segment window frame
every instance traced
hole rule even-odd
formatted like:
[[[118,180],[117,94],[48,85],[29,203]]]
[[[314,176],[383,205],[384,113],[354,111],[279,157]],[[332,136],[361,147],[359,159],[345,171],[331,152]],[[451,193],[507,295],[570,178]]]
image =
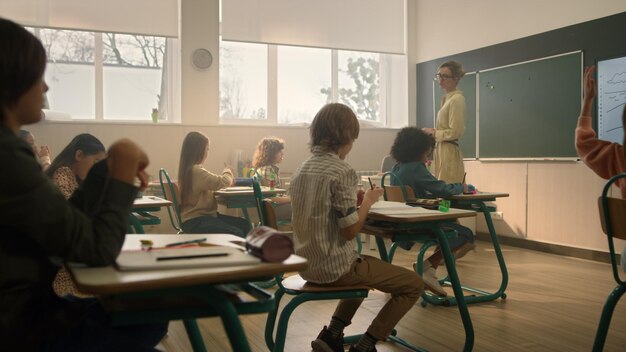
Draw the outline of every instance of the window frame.
[[[94,114],[93,119],[89,118],[72,118],[68,121],[84,123],[82,122],[129,123],[152,124],[153,121],[144,117],[139,117],[126,119],[120,118],[115,118],[107,119],[104,113],[104,66],[103,57],[104,53],[103,36],[103,32],[85,31],[73,29],[67,31],[84,32],[94,33],[94,47],[93,60],[94,74]],[[165,39],[166,43],[168,49],[166,53],[168,62],[166,75],[167,79],[167,106],[165,118],[157,121],[160,123],[180,123],[181,110],[180,106],[181,102],[180,57],[179,42],[178,38],[160,37]],[[39,27],[29,26],[37,38],[41,39],[40,33],[41,29],[46,29],[55,30],[58,28]],[[108,32],[106,33],[125,34],[127,33]],[[49,58],[48,63],[53,62]]]
[[[278,87],[277,83],[278,71],[278,49],[279,45],[269,44],[261,44],[267,46],[267,118],[262,120],[257,119],[235,118],[223,118],[218,114],[219,125],[258,126],[278,126],[283,127],[296,126],[310,126],[310,121],[303,124],[284,124],[278,122]],[[365,127],[380,128],[389,128],[389,120],[387,117],[387,95],[386,54],[378,53],[379,57],[379,112],[378,110],[379,121],[372,121],[363,119],[359,119],[360,123]],[[338,102],[339,96],[339,49],[323,49],[331,51],[331,102]],[[222,41],[220,37],[220,51]],[[259,43],[252,43],[258,46]]]

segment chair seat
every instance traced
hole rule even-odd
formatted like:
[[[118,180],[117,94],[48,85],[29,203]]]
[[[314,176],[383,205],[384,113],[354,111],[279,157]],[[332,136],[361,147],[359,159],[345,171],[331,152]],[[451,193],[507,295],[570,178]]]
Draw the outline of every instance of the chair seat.
[[[329,286],[319,285],[305,281],[301,276],[297,274],[283,279],[282,284],[285,289],[302,292],[309,293],[333,292],[346,291],[366,290],[370,290],[371,288],[364,286]]]

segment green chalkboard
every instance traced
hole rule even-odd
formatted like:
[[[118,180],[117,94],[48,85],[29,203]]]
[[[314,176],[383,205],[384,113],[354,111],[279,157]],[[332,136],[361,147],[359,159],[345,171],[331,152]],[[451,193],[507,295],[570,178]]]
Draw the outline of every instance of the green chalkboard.
[[[465,75],[458,84],[457,88],[463,92],[466,102],[466,116],[465,133],[459,141],[460,148],[464,159],[475,159],[477,154],[476,151],[476,104],[477,100],[476,91],[476,73],[472,72]],[[434,126],[436,126],[436,116],[441,105],[441,98],[444,94],[437,81],[433,81],[434,103],[434,116],[435,122]]]
[[[581,97],[582,52],[576,52],[483,71],[478,74],[479,120],[478,128],[479,142],[478,155],[479,159],[488,158],[577,158],[574,143],[574,135],[579,113]]]

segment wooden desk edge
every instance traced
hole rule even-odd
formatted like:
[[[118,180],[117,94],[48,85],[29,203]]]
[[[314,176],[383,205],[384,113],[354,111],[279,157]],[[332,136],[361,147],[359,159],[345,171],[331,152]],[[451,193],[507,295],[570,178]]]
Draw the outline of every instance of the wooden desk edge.
[[[494,193],[486,192],[485,193],[469,194],[461,194],[452,196],[447,199],[456,200],[486,200],[504,197],[509,197],[509,193],[492,192]]]
[[[468,211],[466,212],[462,212],[446,213],[442,212],[437,214],[429,215],[423,215],[416,219],[414,215],[389,215],[374,213],[368,213],[368,218],[375,220],[392,222],[397,223],[411,223],[433,221],[444,221],[458,218],[471,217],[475,217],[477,213]]]
[[[133,282],[123,282],[107,284],[87,284],[79,282],[76,278],[74,270],[104,269],[117,271],[122,274],[126,272],[120,272],[112,266],[104,268],[70,268],[70,272],[74,282],[80,292],[96,295],[108,295],[164,289],[182,287],[201,285],[213,285],[237,282],[253,281],[256,279],[275,275],[280,273],[303,270],[307,267],[307,263],[306,259],[296,256],[292,256],[282,263],[262,263],[262,265],[255,265],[251,271],[249,266],[241,267],[233,266],[228,268],[229,270],[218,274],[214,272],[194,274],[192,273],[184,274],[178,277],[169,277],[165,278]]]

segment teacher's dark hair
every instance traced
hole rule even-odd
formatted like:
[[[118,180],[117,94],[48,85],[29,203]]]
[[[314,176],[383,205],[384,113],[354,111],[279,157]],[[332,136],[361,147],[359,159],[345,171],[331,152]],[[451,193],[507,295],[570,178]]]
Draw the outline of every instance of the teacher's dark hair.
[[[23,95],[41,79],[45,71],[46,61],[46,55],[45,50],[41,43],[36,37],[21,26],[7,19],[0,18],[0,122],[5,121],[5,109],[13,106],[18,103],[19,98]]]
[[[420,160],[424,153],[435,146],[435,140],[433,136],[415,127],[405,127],[398,132],[390,151],[391,156],[399,163],[407,163]]]

